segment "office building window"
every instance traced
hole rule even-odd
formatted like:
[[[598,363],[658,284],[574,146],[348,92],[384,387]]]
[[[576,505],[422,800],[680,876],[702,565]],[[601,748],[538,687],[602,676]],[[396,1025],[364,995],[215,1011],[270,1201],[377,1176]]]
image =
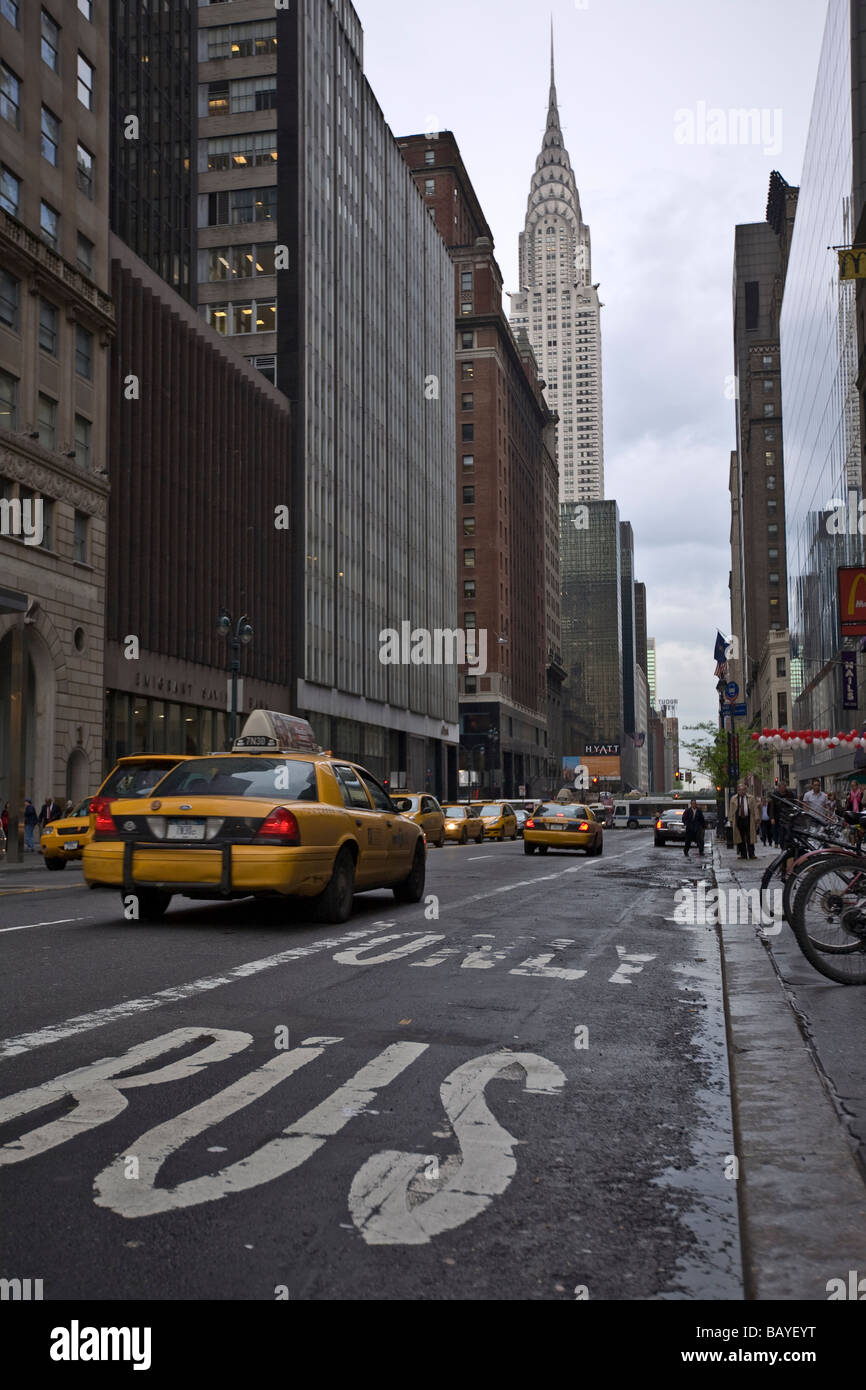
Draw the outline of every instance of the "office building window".
[[[473,362],[464,362],[461,363],[461,376],[463,380],[468,380],[474,378],[474,366]]]
[[[778,728],[787,729],[788,716],[787,703],[787,692],[780,692],[777,694],[778,714]]]
[[[208,217],[208,225],[234,225],[259,221],[275,220],[277,187],[240,189],[209,194]]]
[[[779,552],[777,548],[772,547],[768,549],[768,558],[770,561],[774,561],[778,560]]]
[[[776,478],[775,474],[767,474],[766,477],[766,487],[769,489],[775,489],[776,485]]]
[[[40,212],[40,223],[43,239],[55,249],[59,249],[60,214],[48,202],[42,201]]]
[[[272,384],[276,386],[276,357],[267,355],[253,357],[249,359],[252,365]]]
[[[425,181],[425,196],[432,196],[435,192],[435,179],[429,179]]]
[[[41,149],[42,155],[52,166],[58,166],[59,159],[60,121],[50,109],[43,105],[41,117]]]
[[[92,379],[93,363],[93,334],[80,325],[76,325],[75,369],[78,374],[88,379]]]
[[[460,281],[460,285],[461,291],[472,291],[473,287],[473,273],[470,271],[461,272]]]
[[[773,403],[765,403],[763,407],[763,413],[765,417],[772,416],[775,412]]]
[[[468,454],[464,454],[462,457],[462,462],[464,470],[474,470],[474,455]]]
[[[466,675],[464,678],[464,693],[469,694],[477,693],[477,677]]]
[[[461,409],[465,411],[469,411],[474,409],[474,395],[471,393],[463,393],[461,396]]]
[[[234,335],[272,332],[276,330],[276,301],[271,299],[211,304],[202,307],[202,311],[210,325],[220,334],[232,336]]]
[[[40,392],[38,399],[38,429],[39,443],[45,448],[54,449],[56,445],[56,418],[57,408],[56,401]]]
[[[476,519],[473,517],[463,517],[463,536],[471,536],[475,534],[476,526]]]
[[[80,103],[89,110],[93,110],[94,69],[85,56],[79,51],[77,61],[77,92]]]
[[[475,549],[463,549],[463,563],[464,567],[475,567]]]
[[[91,448],[92,428],[91,421],[76,413],[74,423],[75,453],[76,461],[80,467],[89,469],[91,465]]]
[[[469,486],[464,486],[462,492],[462,499],[464,504],[473,504],[475,500],[475,488],[473,484]]]
[[[464,349],[470,349],[474,347],[474,333],[471,331],[461,331],[461,347]]]
[[[770,572],[768,578],[770,585],[778,586],[780,581],[780,577],[778,572]]]
[[[767,368],[771,368],[774,364],[774,360],[772,356],[765,354],[762,359],[762,363],[763,367]]]
[[[763,389],[765,394],[771,393],[774,387],[774,383],[772,379],[763,379]]]
[[[765,464],[767,467],[771,467],[775,466],[776,456],[775,451],[765,451]]]
[[[0,369],[0,424],[7,429],[13,430],[17,428],[18,379],[4,371]]]
[[[9,214],[17,217],[20,203],[20,179],[4,166],[0,166],[0,205]]]
[[[93,258],[94,244],[82,233],[78,231],[77,240],[77,263],[80,269],[90,276],[93,272]]]
[[[7,19],[13,27],[19,28],[19,5],[17,0],[0,0],[0,15]]]
[[[472,302],[465,302],[461,304],[461,314],[465,316],[470,316],[474,311]]]
[[[51,552],[54,548],[53,524],[54,510],[54,502],[51,498],[42,497],[42,534],[41,547]]]
[[[77,177],[79,190],[84,193],[86,197],[92,200],[94,196],[94,157],[84,145],[79,142],[77,146]]]
[[[786,658],[776,658],[776,672],[777,678],[784,678],[786,675]]]
[[[435,152],[431,149],[427,149],[425,152],[424,161],[426,166],[433,166],[435,163]]]
[[[210,28],[204,31],[207,61],[222,58],[242,58],[277,52],[276,19],[264,21],[241,23]]]
[[[58,338],[59,316],[57,308],[46,300],[40,298],[39,311],[39,345],[43,350],[51,355],[56,356],[58,349]]]
[[[768,534],[775,535],[778,533],[778,523],[770,523],[767,528]]]
[[[472,579],[463,580],[463,594],[464,598],[475,598],[476,594],[476,581],[473,577]]]
[[[212,138],[207,141],[207,169],[211,171],[275,166],[277,158],[277,139],[275,131],[243,133],[226,137]]]
[[[74,513],[73,538],[73,557],[76,562],[83,563],[88,563],[88,541],[89,517],[84,513],[77,510]]]
[[[10,68],[4,63],[0,62],[0,116],[12,125],[15,129],[20,129],[20,80]]]
[[[92,21],[92,0],[78,0],[78,10],[88,21]]]
[[[6,270],[0,269],[0,323],[17,331],[19,326],[20,283],[18,279]]]
[[[259,244],[245,244],[229,247],[212,248],[206,252],[207,278],[211,281],[228,280],[274,274],[274,242]]]
[[[462,442],[474,442],[474,425],[471,423],[463,423],[461,426],[461,434]]]
[[[474,630],[476,627],[476,613],[473,611],[466,611],[464,614],[464,618],[463,625],[465,630]]]
[[[59,71],[59,26],[44,8],[41,13],[41,52],[43,61],[54,71]]]

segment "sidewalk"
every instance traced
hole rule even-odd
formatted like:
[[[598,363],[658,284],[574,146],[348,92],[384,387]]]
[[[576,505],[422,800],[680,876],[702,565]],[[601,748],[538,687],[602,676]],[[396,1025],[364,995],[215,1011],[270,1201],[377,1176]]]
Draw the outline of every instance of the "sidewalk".
[[[759,923],[740,924],[742,913],[732,924],[720,924],[735,1142],[740,1165],[738,1185],[746,1299],[826,1300],[829,1279],[847,1279],[849,1269],[866,1273],[866,1185],[852,1145],[825,1087],[819,1060],[803,1034]],[[743,861],[714,839],[713,868],[718,891],[759,889],[761,874],[776,851],[757,845],[755,860]]]

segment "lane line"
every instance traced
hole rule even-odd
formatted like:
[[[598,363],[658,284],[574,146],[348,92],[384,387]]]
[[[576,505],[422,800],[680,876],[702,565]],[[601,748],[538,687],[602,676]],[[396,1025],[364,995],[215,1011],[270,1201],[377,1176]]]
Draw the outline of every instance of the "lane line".
[[[34,1032],[16,1035],[0,1042],[0,1058],[11,1057],[109,1024],[116,1021],[158,1008],[165,1004],[178,1002],[304,957],[348,945],[353,941],[374,934],[377,929],[356,929],[337,937],[330,937],[237,966],[222,975],[201,978],[183,985],[169,987],[155,993],[68,1019],[61,1023],[47,1026]]]
[[[55,919],[51,921],[47,921],[4,928],[0,928],[0,934],[4,933],[53,925],[64,924],[76,921],[91,920],[86,917],[75,917],[67,919]]]

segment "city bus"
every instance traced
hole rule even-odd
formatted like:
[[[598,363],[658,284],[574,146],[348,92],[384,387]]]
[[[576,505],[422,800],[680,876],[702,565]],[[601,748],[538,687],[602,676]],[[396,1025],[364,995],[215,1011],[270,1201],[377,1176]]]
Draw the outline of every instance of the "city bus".
[[[661,796],[641,798],[614,801],[613,828],[651,828],[664,810],[684,808],[690,804],[691,796],[686,793],[677,798]],[[714,828],[717,820],[717,805],[715,797],[709,797],[705,792],[694,796],[698,806],[703,812],[707,828]]]

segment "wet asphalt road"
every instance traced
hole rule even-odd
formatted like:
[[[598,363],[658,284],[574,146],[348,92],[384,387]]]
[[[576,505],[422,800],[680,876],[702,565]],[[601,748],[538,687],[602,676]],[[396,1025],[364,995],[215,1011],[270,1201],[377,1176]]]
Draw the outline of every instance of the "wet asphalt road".
[[[314,927],[280,907],[174,903],[162,925],[124,923],[115,896],[88,892],[77,873],[4,875],[0,885],[3,1039],[0,1055],[0,1276],[44,1279],[44,1299],[682,1299],[743,1297],[735,1185],[726,1175],[732,1140],[718,950],[713,929],[673,923],[673,892],[707,871],[639,832],[607,832],[604,856],[524,856],[522,842],[429,850],[426,906],[397,906],[389,892],[359,896],[348,924]],[[37,1090],[73,1071],[79,1079]]]

